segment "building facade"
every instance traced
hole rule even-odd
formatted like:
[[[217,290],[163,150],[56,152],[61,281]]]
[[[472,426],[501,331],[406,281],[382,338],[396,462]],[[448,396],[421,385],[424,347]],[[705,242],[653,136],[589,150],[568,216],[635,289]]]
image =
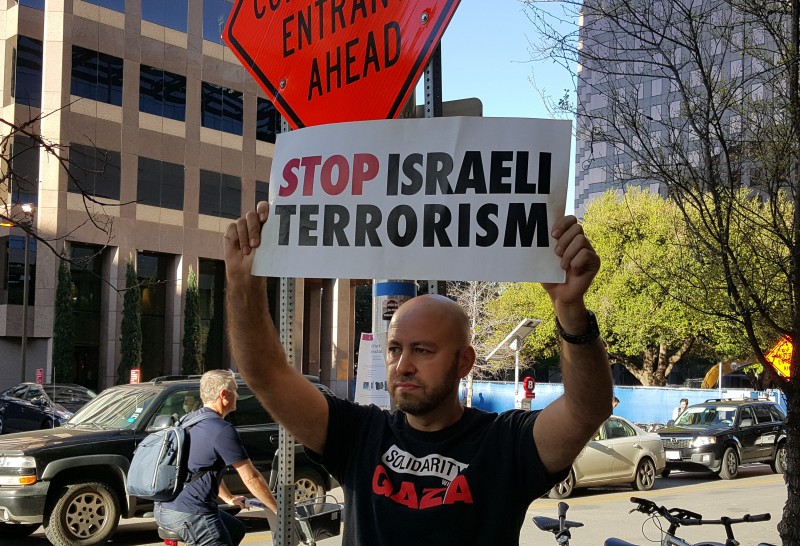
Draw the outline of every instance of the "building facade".
[[[234,367],[225,338],[224,298],[225,278],[221,236],[228,223],[266,198],[279,115],[220,38],[232,4],[224,0],[0,0],[0,24],[3,29],[2,118],[26,130],[3,129],[7,144],[0,198],[5,205],[34,204],[35,237],[26,251],[21,229],[0,227],[0,389],[35,377],[39,368],[51,379],[55,297],[60,252],[70,259],[75,340],[72,381],[98,390],[116,383],[120,353],[120,328],[126,267],[132,262],[142,285],[143,380],[180,372],[185,287],[190,268],[198,275],[201,313],[206,334],[205,369]],[[354,280],[292,280],[291,299],[280,305],[278,279],[268,279],[275,321],[289,308],[297,341],[290,354],[297,369],[319,376],[340,395],[349,392],[353,374]],[[22,370],[24,257],[29,258],[26,364]],[[44,150],[31,135],[39,135],[54,148]]]

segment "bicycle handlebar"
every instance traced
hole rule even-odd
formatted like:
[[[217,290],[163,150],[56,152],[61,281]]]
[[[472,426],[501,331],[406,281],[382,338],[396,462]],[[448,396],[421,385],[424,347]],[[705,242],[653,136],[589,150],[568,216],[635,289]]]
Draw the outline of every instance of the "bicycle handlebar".
[[[256,499],[251,499],[249,498],[244,500],[245,507],[266,508],[266,505],[260,501]]]
[[[704,520],[700,514],[681,508],[674,508],[668,509],[664,506],[660,506],[649,500],[635,497],[631,497],[630,501],[638,505],[633,511],[639,511],[649,515],[658,514],[662,516],[672,524],[678,526],[682,525],[687,526],[710,524],[724,525],[727,526],[732,524],[767,521],[771,520],[771,515],[768,513],[752,515],[746,514],[740,518],[736,518],[722,517],[717,520]]]

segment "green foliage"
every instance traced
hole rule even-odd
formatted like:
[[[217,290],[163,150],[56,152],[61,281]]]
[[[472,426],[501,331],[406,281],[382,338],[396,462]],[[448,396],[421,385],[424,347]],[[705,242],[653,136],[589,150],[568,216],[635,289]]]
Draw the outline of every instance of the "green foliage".
[[[131,368],[140,368],[142,355],[141,305],[141,292],[133,262],[133,257],[129,256],[126,271],[126,285],[123,304],[121,332],[121,349],[120,362],[118,368],[117,383],[121,384],[129,382]]]
[[[53,338],[53,356],[52,360],[53,380],[57,383],[73,382],[74,335],[72,301],[72,288],[70,268],[68,262],[62,260],[59,266],[57,281]]]
[[[203,372],[203,358],[202,329],[199,308],[199,294],[196,275],[190,265],[187,283],[184,312],[184,324],[182,373],[186,375],[197,374]]]

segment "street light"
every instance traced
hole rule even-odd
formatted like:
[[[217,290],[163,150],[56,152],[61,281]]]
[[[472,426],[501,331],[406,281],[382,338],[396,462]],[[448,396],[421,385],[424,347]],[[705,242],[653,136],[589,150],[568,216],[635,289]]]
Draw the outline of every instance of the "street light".
[[[506,347],[509,348],[515,352],[515,384],[514,395],[515,407],[519,404],[518,400],[519,390],[519,355],[521,348],[522,342],[542,321],[535,319],[523,319],[506,337],[506,338],[487,355],[486,360],[492,360],[497,352]]]
[[[34,223],[35,207],[33,204],[22,204],[21,208],[24,215],[23,221],[19,224],[24,228],[24,253],[22,318],[21,357],[21,382],[25,382],[25,377],[27,345],[27,326],[29,277],[30,231]]]

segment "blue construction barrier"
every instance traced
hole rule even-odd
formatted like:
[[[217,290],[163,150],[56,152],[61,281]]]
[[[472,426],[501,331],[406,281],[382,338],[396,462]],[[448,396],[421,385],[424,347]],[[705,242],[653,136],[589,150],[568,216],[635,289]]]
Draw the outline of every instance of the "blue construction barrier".
[[[673,387],[630,387],[616,386],[613,394],[620,400],[620,404],[614,409],[614,413],[636,423],[664,423],[671,418],[673,410],[682,398],[687,398],[690,405],[711,399],[720,398],[720,391],[716,389],[708,389]],[[473,386],[473,406],[487,411],[500,412],[514,408],[514,394],[515,386],[513,382],[500,382],[474,381]],[[559,383],[536,383],[535,397],[531,402],[531,409],[535,410],[543,408],[563,394],[563,385]],[[722,398],[737,398],[768,397],[786,409],[785,395],[777,390],[758,392],[745,389],[722,389]],[[466,397],[466,382],[462,382],[460,393],[462,400]],[[523,393],[521,384],[519,390]]]

